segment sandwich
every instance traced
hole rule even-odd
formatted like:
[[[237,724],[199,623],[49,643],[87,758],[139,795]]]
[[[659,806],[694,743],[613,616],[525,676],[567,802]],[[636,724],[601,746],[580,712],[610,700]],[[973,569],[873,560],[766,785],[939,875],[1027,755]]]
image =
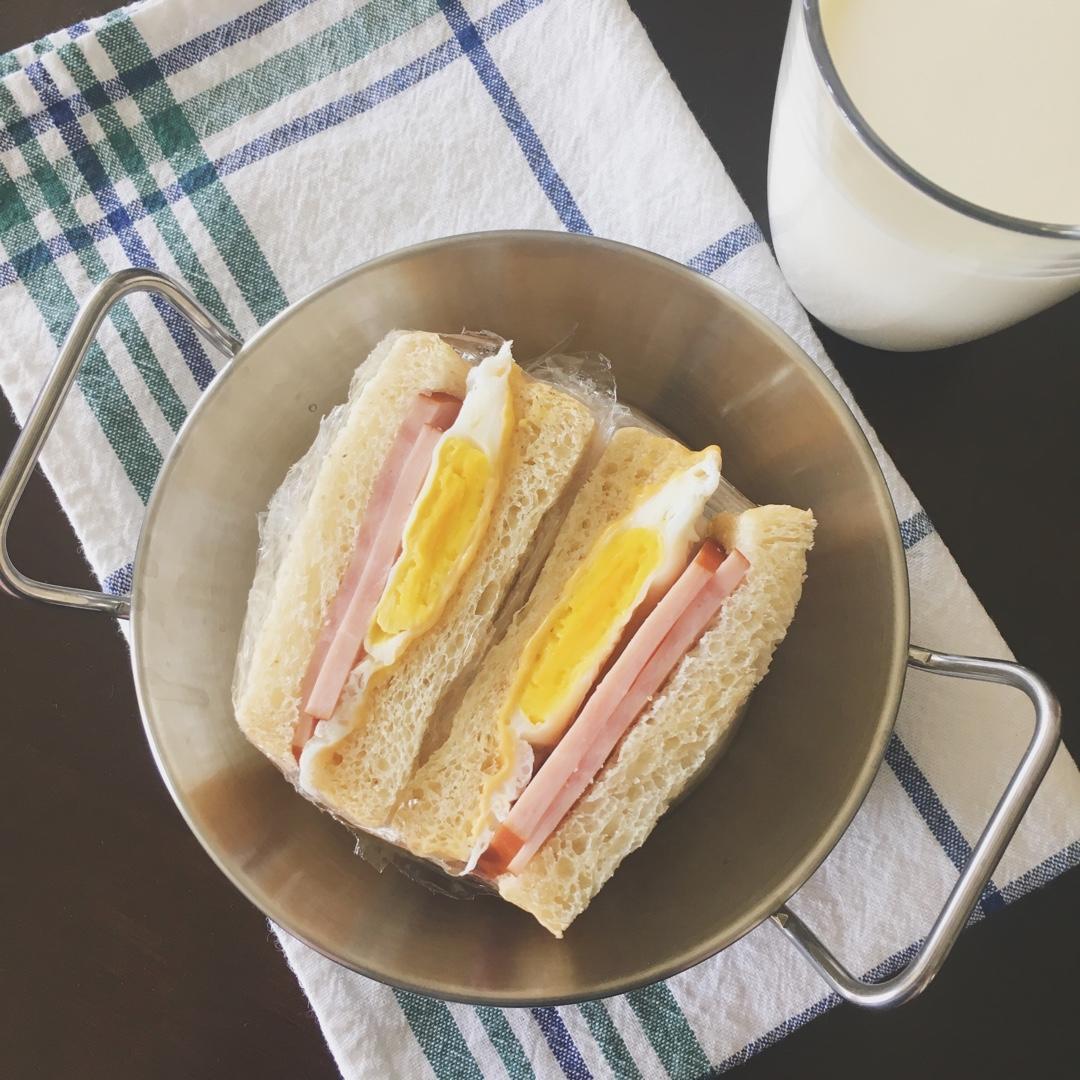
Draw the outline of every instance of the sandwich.
[[[801,592],[815,525],[811,512],[782,505],[711,514],[721,479],[721,452],[715,445],[698,451],[637,426],[621,427],[597,450],[597,421],[584,396],[530,377],[516,367],[508,343],[472,366],[436,334],[392,334],[358,370],[347,403],[329,418],[311,451],[293,470],[270,505],[238,663],[234,698],[242,731],[307,796],[345,822],[497,892],[560,937],[721,746],[791,623]]]
[[[527,558],[537,530],[572,478],[592,435],[595,419],[587,406],[559,388],[526,376],[514,362],[508,343],[472,367],[437,334],[396,332],[377,346],[352,379],[348,401],[327,418],[316,442],[274,495],[262,527],[261,554],[249,602],[234,685],[237,722],[250,741],[307,795],[353,826],[373,831],[387,825],[415,768],[428,727],[458,676],[483,655],[500,609]]]
[[[633,427],[618,430],[573,503],[526,604],[503,639],[493,646],[453,718],[448,737],[411,778],[391,825],[398,841],[414,853],[481,876],[559,937],[692,780],[731,727],[790,624],[800,595],[815,523],[811,512],[786,506],[765,506],[706,519],[706,506],[720,483],[720,452],[715,446],[695,453],[670,439]]]

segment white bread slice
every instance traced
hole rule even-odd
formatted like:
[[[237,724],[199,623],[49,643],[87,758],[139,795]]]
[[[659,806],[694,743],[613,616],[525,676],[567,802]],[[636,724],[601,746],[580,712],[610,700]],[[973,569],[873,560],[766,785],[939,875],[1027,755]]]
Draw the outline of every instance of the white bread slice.
[[[716,621],[699,639],[628,732],[594,782],[519,875],[503,875],[496,881],[502,897],[531,913],[558,938],[583,910],[624,859],[642,844],[666,810],[702,766],[711,748],[725,735],[748,696],[768,670],[774,650],[787,632],[801,593],[815,522],[811,512],[786,506],[763,506],[735,515],[719,515],[708,530],[727,549],[738,548],[751,563],[745,580],[724,604]]]
[[[541,521],[568,484],[593,432],[594,420],[590,411],[574,397],[544,382],[530,379],[515,367],[511,387],[515,424],[503,479],[487,529],[476,554],[433,631],[416,641],[396,664],[376,676],[359,705],[354,685],[347,686],[338,710],[355,710],[355,728],[330,752],[319,755],[309,773],[323,801],[340,816],[363,829],[382,828],[389,822],[405,784],[412,777],[428,726],[439,723],[437,708],[460,674],[486,651],[496,615],[528,554]]]
[[[421,767],[406,788],[391,826],[397,840],[414,853],[452,863],[467,863],[477,838],[475,825],[483,810],[485,784],[501,767],[499,717],[524,646],[546,616],[565,584],[605,528],[631,511],[644,488],[664,482],[676,472],[688,468],[695,455],[673,440],[632,427],[617,431],[574,500],[528,600],[501,641],[490,650],[454,716],[448,738]]]
[[[416,394],[428,390],[464,396],[469,365],[435,333],[394,333],[376,347],[354,376],[344,414],[331,418],[338,428],[326,448],[317,443],[289,475],[271,504],[270,517],[295,518],[275,527],[275,532],[290,531],[285,541],[275,536],[271,543],[285,546],[276,567],[259,564],[245,627],[235,695],[237,722],[249,740],[292,779],[299,773],[290,748],[299,706],[300,683],[315,646],[324,617],[352,554],[355,538],[378,471]],[[279,495],[292,502],[295,472],[317,469],[306,506],[280,506]],[[273,577],[268,602],[255,605],[265,575]],[[260,558],[269,564],[275,554],[264,551]]]

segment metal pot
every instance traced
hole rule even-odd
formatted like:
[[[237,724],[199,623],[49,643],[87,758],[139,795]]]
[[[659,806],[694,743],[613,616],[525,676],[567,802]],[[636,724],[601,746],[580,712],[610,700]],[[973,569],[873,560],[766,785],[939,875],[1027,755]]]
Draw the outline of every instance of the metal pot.
[[[870,447],[838,393],[797,345],[752,308],[713,282],[664,258],[621,244],[559,233],[503,232],[448,238],[403,250],[358,267],[293,305],[242,346],[174,282],[153,271],[124,270],[101,284],[80,314],[0,479],[0,576],[12,591],[33,599],[132,619],[133,669],[146,732],[162,776],[196,837],[239,890],[283,928],[346,967],[395,985],[452,999],[507,1005],[566,1002],[622,992],[687,968],[722,949],[770,916],[837,991],[862,1005],[890,1005],[911,997],[932,979],[971,911],[1053,756],[1059,739],[1058,705],[1040,677],[1014,663],[940,655],[910,645],[906,566],[893,505]],[[489,328],[514,338],[516,355],[528,358],[569,336],[568,350],[600,350],[611,358],[621,397],[693,445],[721,444],[729,478],[752,498],[813,507],[820,525],[797,618],[732,745],[697,791],[664,818],[643,848],[629,858],[560,942],[522,912],[492,897],[461,901],[433,894],[396,873],[381,873],[355,855],[350,834],[303,799],[245,742],[234,722],[230,694],[234,657],[257,549],[256,515],[314,437],[321,414],[344,397],[352,370],[375,342],[393,327],[434,329]],[[855,814],[881,764],[909,665],[948,675],[1005,683],[1025,691],[1035,706],[1036,730],[1024,757],[919,954],[899,976],[872,986],[850,976],[784,904],[829,853]],[[35,583],[10,564],[5,533],[23,487],[94,332],[113,302],[138,289],[160,293],[176,306],[211,344],[234,356],[193,410],[164,465],[141,531],[130,598]]]

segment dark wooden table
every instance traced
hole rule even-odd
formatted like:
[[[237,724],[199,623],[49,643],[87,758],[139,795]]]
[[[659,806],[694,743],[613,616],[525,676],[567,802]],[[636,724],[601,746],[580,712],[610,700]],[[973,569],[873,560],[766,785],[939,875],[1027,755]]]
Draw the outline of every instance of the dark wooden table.
[[[141,731],[124,642],[105,621],[0,599],[0,634],[5,682],[3,717],[9,750],[2,820],[0,1075],[14,1077],[332,1077],[337,1074],[314,1021],[260,914],[229,886],[187,831],[157,775]],[[1080,301],[1079,297],[990,339],[937,354],[899,355],[875,352],[820,331],[841,372],[1017,655],[1049,678],[1065,704],[1066,743],[1080,755],[1075,619],[1079,605],[1076,419],[1080,390]],[[965,933],[942,974],[920,1000],[883,1016],[840,1007],[741,1068],[745,1079],[827,1074],[858,1077],[1074,1075],[1080,972],[1080,873],[1073,873]],[[758,221],[766,225],[765,174],[771,104],[787,7],[786,0],[729,0],[722,4],[637,0],[633,6]],[[37,476],[28,490],[13,538],[13,554],[26,570],[51,580],[91,584],[73,537],[45,482]],[[114,5],[107,0],[40,0],[0,10],[0,50]],[[16,430],[5,408],[0,416],[0,455],[9,451]]]

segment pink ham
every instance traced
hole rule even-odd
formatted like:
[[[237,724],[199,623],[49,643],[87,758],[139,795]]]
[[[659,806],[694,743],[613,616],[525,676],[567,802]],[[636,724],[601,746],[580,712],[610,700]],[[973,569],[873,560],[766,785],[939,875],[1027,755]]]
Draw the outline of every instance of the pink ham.
[[[401,425],[376,480],[355,543],[354,552],[327,615],[301,684],[301,708],[293,738],[293,753],[297,759],[320,719],[330,717],[350,672],[357,661],[370,620],[400,546],[405,523],[429,469],[434,447],[443,432],[452,425],[461,407],[461,400],[443,392],[418,395]]]
[[[497,833],[492,846],[503,866],[513,873],[520,872],[591,783],[622,736],[742,580],[750,563],[736,550],[725,559],[716,544],[707,540],[691,563],[642,624],[614,665],[600,682],[571,727],[530,782]]]

